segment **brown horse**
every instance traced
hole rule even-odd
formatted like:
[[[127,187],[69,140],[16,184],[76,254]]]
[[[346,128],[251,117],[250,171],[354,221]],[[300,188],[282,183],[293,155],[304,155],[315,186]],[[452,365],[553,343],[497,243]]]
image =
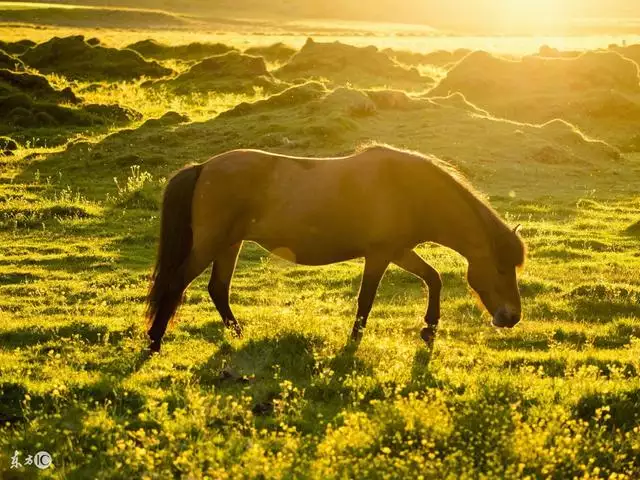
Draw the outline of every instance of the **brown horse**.
[[[253,150],[236,150],[218,155],[204,163],[183,168],[168,182],[163,198],[159,252],[148,300],[150,350],[159,351],[168,323],[175,313],[189,284],[213,262],[208,291],[225,325],[241,336],[241,329],[229,306],[229,288],[243,240],[251,240],[277,255],[299,264],[322,265],[363,257],[365,261],[352,340],[360,341],[380,281],[389,264],[393,263],[423,280],[428,288],[428,304],[422,336],[428,343],[433,340],[440,315],[441,280],[438,272],[412,250],[421,243],[434,242],[457,251],[468,260],[468,282],[477,293],[498,327],[512,327],[520,321],[521,305],[515,269],[524,262],[525,248],[519,237],[461,179],[451,167],[435,158],[382,146],[375,146],[350,156],[335,158],[301,158]]]

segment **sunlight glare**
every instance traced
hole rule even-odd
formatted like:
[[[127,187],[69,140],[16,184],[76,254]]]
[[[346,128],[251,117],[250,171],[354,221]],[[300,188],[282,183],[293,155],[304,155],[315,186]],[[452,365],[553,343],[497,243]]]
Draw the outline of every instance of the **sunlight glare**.
[[[502,0],[496,2],[495,21],[501,27],[508,30],[520,29],[523,28],[527,30],[545,30],[551,28],[561,27],[567,23],[569,15],[568,15],[566,2],[555,0]]]

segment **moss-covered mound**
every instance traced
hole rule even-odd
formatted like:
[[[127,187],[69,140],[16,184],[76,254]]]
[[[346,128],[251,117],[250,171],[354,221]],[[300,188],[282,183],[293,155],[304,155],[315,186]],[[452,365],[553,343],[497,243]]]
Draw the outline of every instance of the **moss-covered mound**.
[[[447,76],[433,89],[432,93],[442,93],[457,91],[464,93],[472,102],[489,100],[495,97],[521,97],[525,95],[534,96],[540,94],[566,94],[578,91],[582,92],[594,89],[609,89],[637,93],[639,88],[638,66],[614,53],[588,52],[574,59],[546,58],[535,56],[525,57],[517,61],[504,59],[482,51],[476,51],[466,57],[448,72]]]
[[[278,77],[285,80],[308,79],[326,79],[337,85],[349,84],[361,88],[384,87],[394,87],[412,90],[424,90],[434,83],[432,79],[421,75],[416,69],[402,66],[377,49],[375,46],[357,47],[336,42],[332,43],[318,43],[309,38],[303,48],[297,53],[283,66],[274,73]]]
[[[71,36],[63,38],[55,37],[30,49],[21,56],[24,63],[44,73],[57,73],[71,79],[90,81],[120,81],[137,79],[144,76],[154,78],[158,78],[169,75],[174,72],[154,61],[147,61],[138,53],[131,50],[121,50],[113,48],[107,48],[100,45],[91,45],[85,41],[83,36]]]
[[[164,85],[178,94],[186,94],[195,92],[251,93],[258,87],[268,91],[272,91],[278,88],[279,84],[268,71],[263,58],[246,55],[235,51],[210,57],[194,65],[186,72],[171,80],[154,82],[150,85],[154,86]]]
[[[64,166],[66,175],[84,175],[86,168],[103,169],[106,175],[113,171],[112,152],[117,151],[129,158],[149,160],[152,175],[164,176],[188,162],[201,162],[217,153],[236,148],[261,148],[299,155],[333,155],[351,152],[360,145],[373,141],[391,144],[434,154],[453,163],[488,193],[506,196],[512,191],[519,195],[544,191],[546,195],[574,193],[595,188],[599,175],[612,175],[628,157],[619,157],[619,151],[604,142],[591,140],[572,124],[559,120],[538,126],[498,119],[470,103],[460,94],[435,97],[417,96],[394,90],[377,90],[342,87],[331,89],[317,81],[293,86],[260,101],[242,104],[206,122],[190,122],[176,114],[150,122],[140,128],[123,130],[108,137],[90,151],[71,151],[38,164],[41,174],[48,175]],[[580,175],[580,186],[557,180]],[[584,176],[585,171],[594,172],[593,176]]]
[[[33,137],[38,137],[49,145],[64,141],[68,133],[82,127],[97,126],[122,125],[140,118],[140,114],[130,109],[114,105],[81,104],[81,100],[68,87],[63,90],[54,89],[44,76],[21,72],[14,72],[5,69],[0,71],[0,134],[9,135],[21,141],[29,140]],[[55,137],[56,141],[48,141]]]
[[[640,219],[629,226],[625,231],[627,234],[640,236]]]
[[[142,127],[151,128],[161,128],[188,122],[190,121],[190,117],[178,113],[173,111],[167,112],[159,118],[155,118],[145,121]]]
[[[0,108],[6,108],[7,113],[0,122],[2,130],[12,129],[15,135],[20,135],[24,132],[14,130],[48,127],[62,127],[66,126],[79,127],[98,125],[111,125],[127,123],[140,118],[138,113],[128,108],[115,105],[106,105],[90,104],[75,108],[43,102],[32,101],[25,96],[21,104],[7,105],[0,100]]]
[[[623,46],[611,45],[610,49],[633,61],[640,66],[640,44],[635,44],[628,46]]]
[[[14,102],[9,98],[16,97],[27,97],[32,100],[48,101],[54,103],[79,103],[79,100],[70,88],[66,88],[62,90],[58,90],[52,87],[48,80],[44,76],[21,72],[15,72],[5,69],[0,69],[0,102]],[[20,103],[20,99],[14,101]]]
[[[312,100],[316,100],[322,98],[327,92],[327,88],[321,83],[312,81],[306,83],[288,88],[281,92],[265,99],[250,103],[248,102],[243,102],[231,109],[220,114],[220,117],[231,116],[238,116],[263,112],[267,112],[284,108],[289,108],[303,105]]]
[[[234,51],[236,48],[220,43],[202,43],[198,42],[182,45],[173,46],[160,43],[152,39],[147,39],[129,45],[125,48],[140,53],[143,57],[148,58],[164,60],[169,59],[176,59],[188,61],[199,60],[212,56]]]
[[[454,51],[439,50],[427,53],[422,53],[410,51],[396,50],[388,48],[382,51],[388,56],[400,63],[408,65],[434,65],[444,67],[448,66],[457,62],[473,51],[466,49],[458,49]]]
[[[608,141],[621,148],[629,143],[630,136],[637,133],[635,127],[640,121],[640,81],[637,64],[613,52],[589,52],[574,58],[551,58],[532,56],[516,61],[499,58],[485,52],[474,52],[455,65],[441,82],[431,91],[429,95],[447,95],[453,92],[461,92],[469,101],[498,116],[524,122],[543,123],[559,117],[577,125],[589,135]]]
[[[9,54],[2,50],[0,50],[0,69],[17,70],[24,70],[25,67],[23,62],[19,59]]]
[[[583,54],[584,52],[572,50],[568,51],[564,51],[547,45],[542,45],[537,54],[537,55],[541,57],[554,58],[574,58],[579,56]]]
[[[280,42],[266,46],[260,46],[248,48],[245,52],[247,55],[259,56],[263,57],[266,61],[283,63],[289,60],[297,51],[293,48],[281,42]]]
[[[24,53],[29,49],[36,45],[36,43],[27,39],[14,42],[7,42],[0,40],[0,49],[10,54],[16,55],[20,55]]]

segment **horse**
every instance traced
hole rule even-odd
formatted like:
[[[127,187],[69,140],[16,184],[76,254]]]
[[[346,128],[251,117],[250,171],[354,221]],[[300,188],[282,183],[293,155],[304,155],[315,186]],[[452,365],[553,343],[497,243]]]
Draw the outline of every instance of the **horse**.
[[[493,326],[512,329],[521,319],[521,301],[517,281],[517,270],[525,261],[526,249],[516,229],[511,230],[453,167],[435,157],[376,144],[349,156],[322,158],[298,157],[250,149],[235,150],[220,154],[201,164],[190,165],[177,172],[168,182],[163,195],[158,253],[147,301],[148,336],[150,352],[159,352],[168,323],[175,314],[190,283],[212,264],[208,292],[225,326],[239,337],[242,330],[229,305],[229,291],[239,252],[244,241],[253,241],[274,254],[295,263],[305,265],[325,265],[364,257],[364,267],[358,296],[356,317],[349,339],[360,343],[381,277],[391,263],[422,279],[428,290],[428,301],[421,336],[430,346],[434,340],[440,317],[440,295],[442,284],[439,273],[413,250],[422,243],[431,242],[450,248],[465,257],[468,263],[467,281],[491,316]]]

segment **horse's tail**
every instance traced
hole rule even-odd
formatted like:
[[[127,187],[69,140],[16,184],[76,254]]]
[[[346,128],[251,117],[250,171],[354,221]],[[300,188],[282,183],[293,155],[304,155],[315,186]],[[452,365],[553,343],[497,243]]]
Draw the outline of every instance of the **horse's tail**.
[[[192,201],[194,189],[202,169],[203,165],[199,164],[186,167],[179,171],[169,180],[165,189],[162,202],[160,239],[156,264],[152,277],[152,283],[147,298],[147,306],[146,317],[151,326],[149,333],[153,341],[160,340],[164,333],[168,322],[174,314],[182,300],[183,290],[181,270],[191,251],[193,242],[192,221]]]

